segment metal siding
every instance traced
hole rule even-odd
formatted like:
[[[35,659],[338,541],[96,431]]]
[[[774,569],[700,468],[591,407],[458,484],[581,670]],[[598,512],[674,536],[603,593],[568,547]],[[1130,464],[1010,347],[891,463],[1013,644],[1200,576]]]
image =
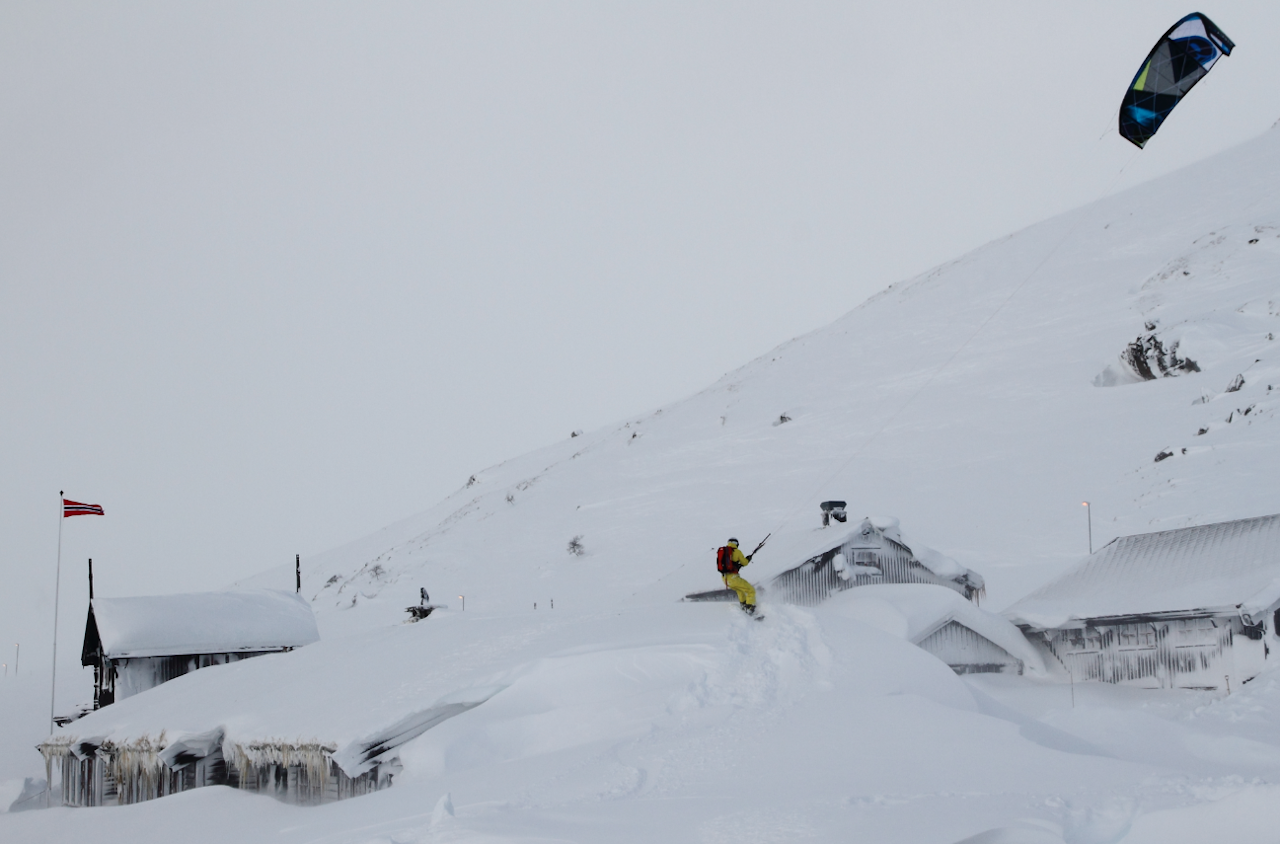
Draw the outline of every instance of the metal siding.
[[[1075,680],[1127,684],[1150,688],[1190,688],[1217,689],[1234,680],[1238,685],[1253,676],[1236,676],[1233,649],[1237,620],[1200,616],[1187,618],[1113,624],[1092,623],[1083,628],[1047,630],[1037,635]]]
[[[1207,612],[1240,605],[1271,585],[1280,573],[1280,514],[1123,537],[1113,540],[1077,566],[1016,602],[1004,614],[1034,623],[1036,617],[1060,615],[1064,611],[1074,618],[1089,619],[1170,612]]]
[[[766,585],[769,596],[785,603],[812,606],[839,592],[860,586],[883,583],[912,583],[941,585],[963,594],[963,588],[953,581],[936,575],[914,558],[906,547],[882,536],[878,548],[838,547],[811,558],[803,563],[776,576]],[[852,573],[853,566],[879,568],[880,576]],[[836,559],[841,556],[845,557],[842,562]]]
[[[969,628],[953,620],[917,643],[919,647],[937,657],[958,673],[1022,673],[1022,663],[1003,648]]]

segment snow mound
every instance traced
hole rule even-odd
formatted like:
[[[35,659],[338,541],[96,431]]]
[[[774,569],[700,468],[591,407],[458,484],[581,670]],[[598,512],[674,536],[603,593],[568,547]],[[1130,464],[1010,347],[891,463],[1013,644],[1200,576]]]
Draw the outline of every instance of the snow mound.
[[[1046,672],[1042,658],[1017,627],[1001,616],[980,609],[952,590],[941,586],[926,584],[879,584],[848,590],[830,599],[831,608],[823,611],[843,614],[917,644],[951,621],[955,621],[992,641],[1023,662],[1025,669],[1030,673],[1043,676]]]

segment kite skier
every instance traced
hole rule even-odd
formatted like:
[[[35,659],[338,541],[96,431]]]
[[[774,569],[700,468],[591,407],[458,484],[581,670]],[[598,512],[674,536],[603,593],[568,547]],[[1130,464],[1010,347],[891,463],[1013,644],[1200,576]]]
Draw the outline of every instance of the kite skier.
[[[750,563],[753,555],[763,546],[763,542],[750,554],[744,555],[738,546],[738,540],[731,537],[725,546],[720,547],[717,552],[717,569],[721,574],[725,585],[737,595],[741,610],[750,615],[762,620],[764,616],[756,616],[756,595],[754,587],[737,573]]]

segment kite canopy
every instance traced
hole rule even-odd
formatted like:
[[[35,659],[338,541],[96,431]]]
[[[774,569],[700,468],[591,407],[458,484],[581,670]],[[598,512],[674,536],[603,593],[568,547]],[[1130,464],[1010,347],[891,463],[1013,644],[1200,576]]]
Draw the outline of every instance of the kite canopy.
[[[1222,55],[1229,55],[1235,45],[1209,18],[1200,13],[1193,13],[1183,18],[1167,31],[1151,51],[1126,92],[1119,114],[1119,134],[1140,148],[1153,136],[1173,109],[1200,79],[1204,77]]]

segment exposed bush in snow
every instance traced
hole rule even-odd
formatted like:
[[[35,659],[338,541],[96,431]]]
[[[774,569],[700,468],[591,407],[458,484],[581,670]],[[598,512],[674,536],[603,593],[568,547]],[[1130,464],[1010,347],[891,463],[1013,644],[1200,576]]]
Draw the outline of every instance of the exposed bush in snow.
[[[585,548],[582,542],[583,536],[581,535],[576,535],[567,543],[567,551],[571,554],[577,556],[582,556],[585,552]]]

